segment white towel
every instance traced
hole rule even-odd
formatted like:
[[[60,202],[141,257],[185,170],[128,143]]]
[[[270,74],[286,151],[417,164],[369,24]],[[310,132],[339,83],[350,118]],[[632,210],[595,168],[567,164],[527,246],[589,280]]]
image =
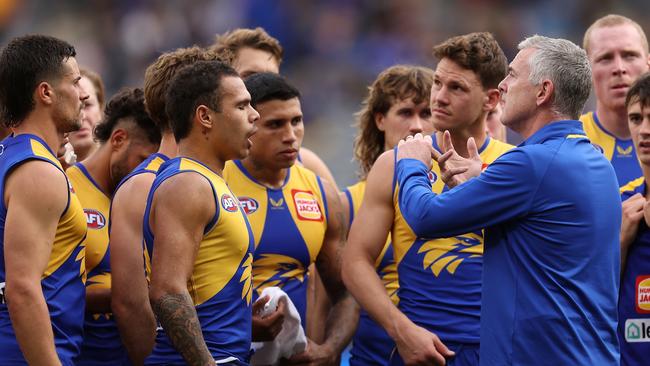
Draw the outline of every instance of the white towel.
[[[267,295],[271,298],[265,305],[261,313],[262,316],[269,315],[277,309],[278,304],[281,299],[285,299],[286,302],[285,313],[282,329],[273,341],[263,342],[254,342],[251,347],[254,351],[251,361],[251,365],[276,365],[281,358],[288,358],[305,350],[307,345],[307,339],[304,331],[301,325],[301,318],[295,306],[285,292],[277,287],[267,287],[262,291],[261,298]]]

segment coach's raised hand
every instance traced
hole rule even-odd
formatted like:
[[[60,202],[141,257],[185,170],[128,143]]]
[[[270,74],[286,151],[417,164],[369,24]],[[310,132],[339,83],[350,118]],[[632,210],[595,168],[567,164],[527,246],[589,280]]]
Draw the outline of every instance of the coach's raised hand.
[[[432,155],[435,151],[432,146],[432,139],[430,135],[424,136],[420,133],[418,133],[413,136],[408,136],[403,140],[398,143],[397,160],[406,159],[415,159],[423,162],[430,170],[432,163],[431,159]]]
[[[443,135],[442,148],[445,153],[441,154],[432,148],[432,157],[437,161],[440,168],[441,178],[448,187],[454,187],[466,181],[471,178],[480,175],[482,168],[482,162],[474,138],[470,137],[467,142],[467,150],[469,154],[469,158],[465,158],[458,154],[454,148],[449,131],[445,131]]]

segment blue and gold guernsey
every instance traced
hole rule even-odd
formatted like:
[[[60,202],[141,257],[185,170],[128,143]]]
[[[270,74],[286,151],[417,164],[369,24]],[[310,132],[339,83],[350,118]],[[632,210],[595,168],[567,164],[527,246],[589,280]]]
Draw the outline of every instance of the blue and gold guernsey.
[[[85,287],[84,247],[82,243],[86,234],[86,220],[81,206],[72,186],[70,188],[67,206],[59,221],[55,235],[49,260],[41,281],[42,289],[49,311],[57,354],[63,365],[74,365],[73,360],[79,353],[82,340],[83,321],[85,302]],[[60,164],[44,141],[35,135],[23,134],[8,137],[0,143],[0,192],[4,192],[4,185],[10,171],[28,160],[40,160],[48,162],[57,167],[64,174]],[[3,199],[0,203],[0,365],[22,365],[26,363],[17,342],[7,307],[4,300],[5,271],[4,252],[4,228],[7,211]]]
[[[416,236],[402,215],[401,208],[398,201],[400,186],[394,182],[393,197],[395,213],[392,236],[399,281],[399,308],[413,322],[438,335],[453,351],[456,344],[479,344],[482,280],[483,231],[479,230],[452,237],[430,240],[423,239]],[[485,167],[514,147],[494,139],[488,138],[478,151]],[[440,170],[435,160],[428,175],[434,193],[439,194],[449,189],[440,178]],[[441,151],[434,138],[433,143],[435,149]]]
[[[86,290],[99,289],[111,289],[111,279],[108,228],[109,212],[111,200],[100,188],[82,163],[78,163],[68,168],[66,172],[84,210],[88,229],[85,243],[85,264],[87,273]],[[116,323],[111,313],[99,314],[86,313],[84,324],[84,338],[80,355],[76,362],[78,366],[89,365],[129,365],[128,357],[119,335]]]
[[[198,161],[185,157],[178,157],[168,161],[161,166],[150,191],[143,221],[146,249],[151,259],[155,255],[154,238],[149,222],[151,203],[155,191],[164,181],[173,176],[189,172],[197,173],[205,177],[212,187],[216,209],[214,217],[206,227],[196,257],[195,265],[191,277],[188,281],[188,291],[194,303],[206,345],[217,363],[229,362],[240,365],[248,365],[251,336],[252,267],[253,257],[253,238],[250,227],[238,200],[220,176]],[[146,365],[185,365],[180,353],[176,350],[163,330],[159,330],[153,352],[146,360]]]
[[[621,348],[621,365],[628,366],[637,366],[648,365],[650,361],[650,229],[644,220],[641,219],[635,241],[629,246],[625,267],[622,272],[618,308],[618,335]],[[642,177],[630,182],[621,188],[621,199],[624,201],[636,193],[646,195],[647,191],[646,180]]]
[[[359,323],[352,340],[350,365],[386,365],[395,346],[395,342],[390,337],[385,330],[374,321],[363,308],[360,313]],[[393,249],[389,234],[385,244],[375,264],[377,272],[382,281],[391,300],[397,305],[399,301],[397,294],[399,285],[397,275],[397,270],[393,254]],[[366,181],[362,180],[351,186],[347,187],[344,191],[348,201],[349,207],[350,225],[361,205],[366,187]]]
[[[306,308],[307,270],[310,264],[314,262],[320,251],[327,226],[327,205],[321,181],[314,173],[296,164],[289,169],[283,185],[278,189],[269,188],[257,182],[239,161],[230,161],[225,164],[223,175],[225,180],[239,199],[251,225],[255,244],[253,268],[254,299],[255,301],[265,287],[277,286],[287,293],[299,312],[303,327],[305,326]]]
[[[632,180],[642,175],[641,169],[637,158],[636,153],[632,139],[623,140],[616,137],[604,129],[597,116],[595,111],[589,112],[581,116],[580,120],[583,124],[584,131],[594,146],[603,153],[613,166],[619,182],[619,186],[623,186]]]

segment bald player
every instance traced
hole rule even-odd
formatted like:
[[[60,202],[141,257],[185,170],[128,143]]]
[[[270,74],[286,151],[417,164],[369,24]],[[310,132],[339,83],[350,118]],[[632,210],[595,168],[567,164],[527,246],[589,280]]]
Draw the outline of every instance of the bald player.
[[[625,106],[625,97],[630,86],[640,75],[649,70],[650,60],[646,35],[638,23],[624,16],[611,14],[595,21],[587,30],[584,36],[583,47],[587,53],[592,71],[592,83],[597,101],[595,110],[580,116],[585,132],[589,138],[614,166],[620,186],[640,176],[641,171],[627,121],[627,112]]]

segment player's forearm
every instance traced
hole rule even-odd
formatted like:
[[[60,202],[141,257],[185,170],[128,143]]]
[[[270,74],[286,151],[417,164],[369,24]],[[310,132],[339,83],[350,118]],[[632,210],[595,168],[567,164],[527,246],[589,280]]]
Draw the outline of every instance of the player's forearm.
[[[325,329],[325,340],[324,344],[331,348],[335,354],[340,354],[350,341],[356,329],[359,317],[359,307],[353,297],[349,294],[346,291],[333,305],[329,313]]]
[[[111,290],[104,288],[86,288],[86,313],[92,314],[111,313]]]
[[[57,365],[61,364],[55,349],[53,333],[48,309],[44,299],[40,283],[12,283],[8,281],[6,285],[6,299],[9,313],[18,343],[28,364],[33,365]]]
[[[145,359],[151,352],[153,348],[155,340],[156,328],[155,318],[148,300],[148,296],[118,296],[114,290],[112,302],[113,313],[116,320],[122,341],[126,348],[132,364],[138,366],[143,364]]]
[[[152,289],[151,303],[153,310],[170,340],[174,346],[181,354],[185,361],[191,366],[195,366],[214,365],[214,361],[205,343],[196,310],[188,293],[161,293],[156,297],[156,291]]]
[[[366,257],[358,257],[352,252],[346,252],[349,256],[343,260],[343,279],[348,290],[354,297],[361,307],[378,323],[390,334],[394,331],[396,315],[401,313],[395,306],[387,293],[385,288],[375,269],[373,259]]]

